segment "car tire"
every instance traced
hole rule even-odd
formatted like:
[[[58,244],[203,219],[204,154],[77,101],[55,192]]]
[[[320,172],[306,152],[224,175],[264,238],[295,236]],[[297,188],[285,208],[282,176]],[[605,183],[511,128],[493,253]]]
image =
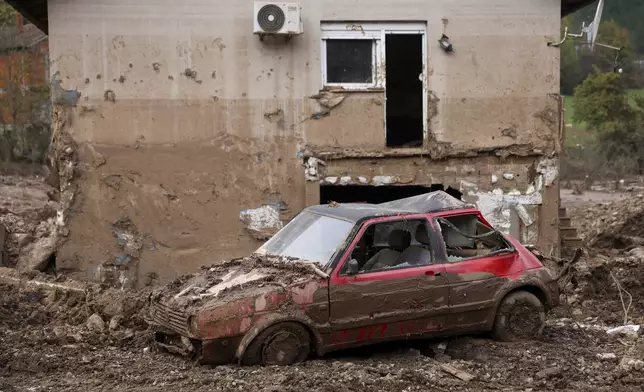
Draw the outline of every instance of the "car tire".
[[[300,324],[292,322],[283,322],[269,327],[257,335],[247,348],[243,356],[242,363],[249,366],[256,365],[278,365],[283,366],[301,362],[307,359],[311,350],[311,340],[308,331]]]
[[[542,335],[545,324],[545,307],[535,295],[526,291],[516,291],[506,296],[501,302],[498,309],[492,331],[492,337],[496,340],[508,342],[516,341],[537,339]]]

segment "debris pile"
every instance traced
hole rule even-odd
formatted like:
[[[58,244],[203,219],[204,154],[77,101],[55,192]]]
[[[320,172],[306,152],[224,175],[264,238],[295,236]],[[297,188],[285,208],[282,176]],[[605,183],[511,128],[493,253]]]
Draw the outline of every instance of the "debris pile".
[[[607,203],[581,206],[570,210],[570,216],[581,237],[589,247],[609,249],[614,248],[621,249],[635,245],[644,247],[644,194],[637,194],[629,198]]]
[[[58,245],[57,217],[58,203],[56,190],[50,187],[41,179],[34,177],[0,176],[0,225],[6,233],[4,248],[6,255],[5,266],[17,268],[21,270],[44,270],[54,254]]]
[[[72,344],[99,347],[120,344],[129,344],[139,333],[139,339],[148,327],[144,320],[144,314],[146,303],[146,291],[136,292],[123,291],[98,285],[77,282],[36,272],[22,273],[14,269],[0,268],[0,336],[5,336],[1,344],[12,343],[63,345]],[[15,348],[4,347],[0,352],[5,353],[15,351]]]
[[[641,283],[644,278],[644,194],[638,194],[626,199],[617,200],[610,203],[579,206],[570,210],[572,222],[586,243],[587,253],[573,268],[573,274],[566,287],[567,303],[575,308],[576,316],[595,317],[609,325],[644,324],[644,287]]]

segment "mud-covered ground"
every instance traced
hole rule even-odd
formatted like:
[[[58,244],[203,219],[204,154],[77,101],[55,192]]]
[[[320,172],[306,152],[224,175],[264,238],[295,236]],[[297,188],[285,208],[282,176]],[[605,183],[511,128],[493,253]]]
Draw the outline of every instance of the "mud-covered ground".
[[[69,286],[72,290],[27,285],[29,277],[23,276],[21,286],[0,279],[0,391],[162,391],[238,391],[419,391],[431,388],[438,391],[475,391],[488,390],[511,391],[569,390],[574,391],[639,391],[644,382],[644,338],[608,335],[604,327],[621,325],[623,314],[618,294],[599,275],[589,279],[594,285],[577,285],[564,300],[572,306],[564,305],[550,316],[542,341],[519,343],[499,343],[483,338],[466,337],[449,341],[445,353],[435,358],[424,357],[415,347],[416,343],[387,345],[343,352],[290,367],[272,368],[231,366],[213,367],[196,365],[179,357],[155,349],[141,317],[147,293],[131,293],[39,276],[31,278],[55,285]],[[628,269],[631,280],[620,272],[619,279],[634,297],[644,294],[635,282],[644,277],[644,267],[632,267]],[[442,363],[476,376],[466,383],[440,369]],[[631,309],[629,318],[644,323],[640,299]],[[591,299],[596,295],[594,289],[605,298]]]
[[[639,234],[634,216],[639,216],[641,203],[617,201],[622,204],[583,206],[593,213],[573,212],[577,224],[585,239],[601,238],[564,277],[565,293],[562,306],[550,313],[544,335],[540,341],[517,343],[499,343],[480,337],[464,337],[448,341],[446,350],[434,358],[421,355],[415,342],[399,343],[342,352],[289,367],[202,366],[154,348],[142,314],[149,292],[124,291],[40,274],[19,275],[14,270],[0,269],[0,391],[333,391],[552,391],[641,391],[644,384],[644,338],[636,334],[608,334],[605,329],[625,324],[644,325],[644,247],[631,244],[620,248],[605,247],[613,237],[624,231],[637,243]],[[467,382],[445,372],[444,364],[468,373],[476,378]]]

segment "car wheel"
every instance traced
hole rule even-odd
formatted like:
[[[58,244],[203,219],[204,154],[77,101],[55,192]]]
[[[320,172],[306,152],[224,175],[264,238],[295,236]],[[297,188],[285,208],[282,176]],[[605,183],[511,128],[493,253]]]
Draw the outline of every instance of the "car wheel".
[[[261,332],[251,343],[245,351],[242,362],[246,365],[288,365],[304,361],[309,356],[311,343],[309,333],[304,327],[297,323],[289,322],[284,322],[270,327]]]
[[[536,296],[526,291],[517,291],[506,296],[502,301],[498,309],[492,332],[492,337],[497,340],[502,341],[515,341],[535,339],[541,336],[545,325],[545,310],[544,306]]]

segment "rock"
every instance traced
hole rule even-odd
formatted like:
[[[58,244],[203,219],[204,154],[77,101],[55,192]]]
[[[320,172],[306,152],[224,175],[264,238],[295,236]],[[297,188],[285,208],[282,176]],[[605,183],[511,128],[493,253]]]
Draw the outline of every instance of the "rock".
[[[44,267],[50,255],[55,252],[57,244],[57,228],[55,221],[57,210],[59,204],[48,197],[48,192],[56,191],[37,177],[0,176],[0,206],[11,206],[11,209],[3,210],[0,214],[0,226],[6,229],[7,235],[4,239],[4,247],[0,247],[0,255],[4,254],[2,262],[5,266],[15,266],[22,270],[38,270]]]
[[[150,348],[149,347],[145,347],[143,350],[144,355],[145,354],[148,354],[150,352]]]
[[[49,293],[43,300],[43,305],[48,308],[54,305],[58,299],[58,292],[57,290],[53,290],[49,292]]]
[[[627,337],[633,339],[637,339],[639,335],[640,325],[625,325],[619,327],[613,328],[606,331],[608,335],[616,336],[620,336]]]
[[[644,260],[644,248],[642,247],[637,247],[625,253],[628,255],[632,257],[634,257],[640,260]]]
[[[95,313],[88,318],[88,319],[86,323],[87,328],[91,331],[98,332],[103,332],[105,328],[105,323],[101,317],[101,316]]]
[[[579,300],[579,296],[577,295],[569,295],[567,298],[567,300],[568,304],[572,305],[576,304]]]
[[[557,376],[561,374],[561,369],[558,367],[553,367],[542,370],[535,375],[537,379],[546,379],[551,378]]]
[[[52,222],[50,232],[47,237],[41,237],[34,240],[30,243],[24,246],[21,250],[16,267],[18,270],[25,271],[29,271],[33,270],[40,271],[44,270],[50,258],[56,251],[58,244],[57,235]]]
[[[625,357],[620,361],[619,368],[624,371],[629,372],[636,370],[636,371],[640,371],[644,369],[644,361],[636,359]]]
[[[280,212],[275,206],[269,205],[263,205],[263,206],[253,209],[242,210],[239,215],[239,218],[245,226],[247,231],[257,240],[266,240],[270,238],[278,231],[282,228],[283,224],[280,218]]]
[[[116,337],[118,339],[122,341],[131,339],[136,336],[135,335],[134,331],[133,331],[129,329],[124,330],[126,331],[121,331],[117,332]]]
[[[60,326],[55,326],[53,329],[53,335],[60,341],[65,341],[67,337],[67,334],[64,328]]]
[[[114,331],[118,329],[122,320],[122,316],[118,315],[112,317],[109,323],[109,329],[110,331]]]
[[[607,361],[609,360],[613,360],[617,359],[617,358],[616,354],[612,353],[601,353],[596,355],[598,359]]]

